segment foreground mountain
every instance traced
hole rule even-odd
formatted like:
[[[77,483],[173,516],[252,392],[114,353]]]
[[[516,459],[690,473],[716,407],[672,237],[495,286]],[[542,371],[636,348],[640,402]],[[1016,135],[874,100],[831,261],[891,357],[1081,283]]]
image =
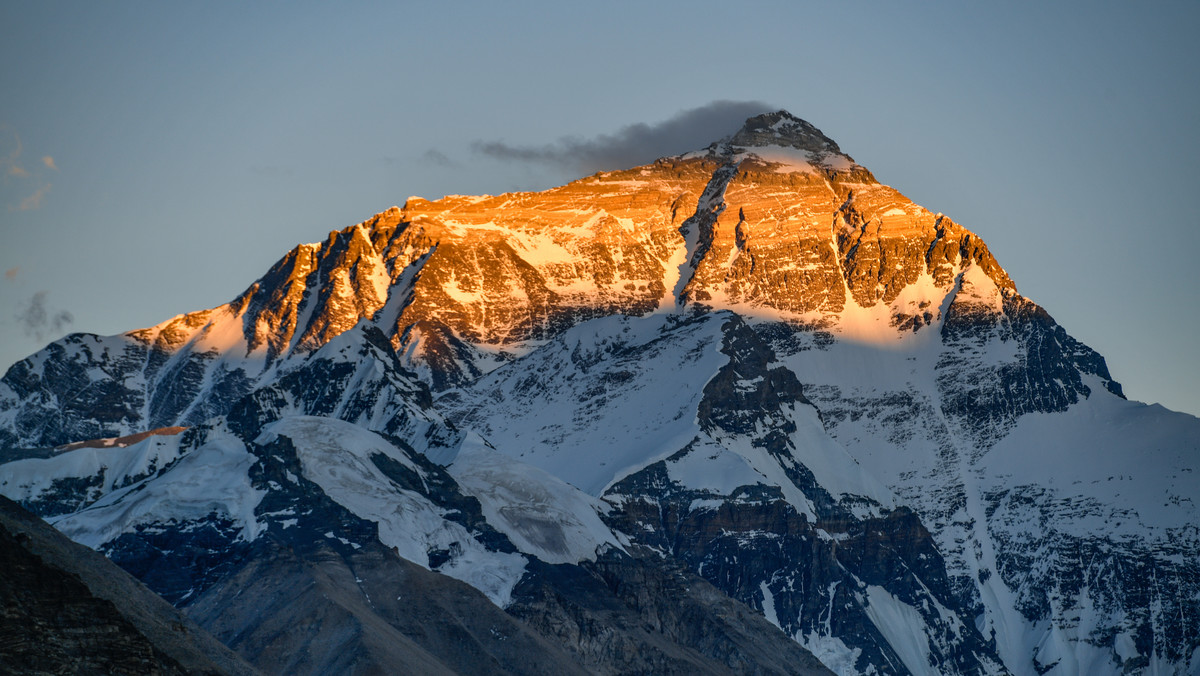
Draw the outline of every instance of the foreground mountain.
[[[809,651],[838,673],[1197,673],[1200,669],[1199,420],[1125,400],[1102,359],[1021,294],[978,236],[887,188],[808,123],[781,112],[751,118],[736,134],[708,148],[626,171],[601,173],[549,191],[409,202],[287,255],[233,302],[117,337],[73,334],[12,367],[0,383],[0,439],[13,461],[0,467],[0,490],[43,515],[76,540],[100,549],[260,667],[315,672],[415,659],[453,671],[533,671],[549,663],[604,673],[797,673],[813,667]],[[186,431],[123,441],[124,436],[172,426]],[[443,624],[418,621],[413,596]],[[52,447],[97,437],[112,441],[58,451]],[[297,648],[312,644],[337,647],[318,655]]]
[[[75,543],[11,501],[0,496],[0,558],[4,574],[0,579],[0,637],[0,662],[7,673],[38,674],[97,673],[215,674],[248,675],[258,673],[178,611],[102,556]]]

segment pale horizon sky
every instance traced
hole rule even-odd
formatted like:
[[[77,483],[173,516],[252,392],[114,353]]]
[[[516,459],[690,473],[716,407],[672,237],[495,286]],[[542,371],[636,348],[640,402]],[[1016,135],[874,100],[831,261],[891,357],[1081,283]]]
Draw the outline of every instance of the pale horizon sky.
[[[1025,295],[1041,305],[1073,336],[1101,353],[1130,398],[1200,415],[1200,306],[1194,257],[1200,252],[1200,226],[1192,201],[1200,174],[1199,5],[1193,2],[919,3],[690,2],[686,3],[459,3],[451,10],[392,3],[296,3],[0,2],[0,306],[0,371],[69,331],[115,334],[230,301],[296,243],[316,241],[415,195],[475,194],[550,187],[578,177],[582,167],[626,157],[587,150],[627,140],[634,149],[688,140],[665,122],[718,101],[762,102],[813,122],[877,177],[930,210],[943,212],[982,237]],[[585,158],[580,162],[504,161],[486,148],[555,148]],[[621,130],[648,124],[648,136]]]

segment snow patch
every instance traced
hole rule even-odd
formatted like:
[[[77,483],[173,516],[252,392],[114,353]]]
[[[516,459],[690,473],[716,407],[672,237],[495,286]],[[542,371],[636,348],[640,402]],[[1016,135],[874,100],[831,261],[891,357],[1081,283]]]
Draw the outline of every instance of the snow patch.
[[[760,583],[760,591],[762,595],[762,602],[763,612],[766,619],[777,627],[781,626],[777,616],[774,601],[774,597],[765,580]]]
[[[764,483],[764,477],[749,464],[746,459],[712,442],[697,447],[679,459],[672,459],[665,462],[666,471],[670,479],[689,489],[712,492],[722,496],[729,496],[739,487]]]
[[[819,661],[839,676],[860,676],[861,672],[857,668],[857,662],[862,652],[860,648],[851,649],[840,639],[831,635],[823,635],[811,632],[806,635],[797,634],[794,639],[813,654]]]
[[[912,674],[922,676],[938,676],[930,662],[930,652],[928,638],[925,633],[925,621],[917,610],[897,599],[881,586],[871,585],[867,587],[868,605],[865,612]]]
[[[474,427],[500,451],[541,469],[595,497],[601,495],[610,484],[683,448],[697,436],[696,412],[705,385],[728,359],[720,351],[721,327],[726,317],[714,316],[681,324],[678,316],[662,314],[640,318],[608,317],[581,323],[535,351],[476,381],[453,406],[460,407],[462,425]]]
[[[101,448],[83,447],[48,458],[24,459],[11,462],[0,466],[0,492],[14,501],[23,502],[36,501],[57,482],[74,479],[102,478],[89,499],[94,500],[128,484],[133,480],[149,476],[162,470],[186,451],[180,448],[181,435],[154,435],[126,447],[108,446]]]
[[[464,491],[478,499],[485,519],[508,537],[519,550],[552,564],[575,563],[595,559],[597,549],[607,544],[623,550],[621,542],[598,516],[605,504],[537,468],[496,452],[472,432],[463,443],[448,470]]]
[[[253,514],[266,493],[252,486],[247,472],[257,459],[247,451],[242,441],[222,427],[213,427],[200,447],[184,456],[166,472],[110,493],[85,509],[50,521],[62,532],[75,541],[95,549],[140,525],[201,520],[215,513],[228,518],[235,523],[243,540],[254,540],[265,527]]]
[[[377,453],[403,465],[423,477],[424,473],[405,453],[374,433],[352,424],[329,418],[293,415],[267,425],[255,443],[265,445],[280,435],[292,440],[305,477],[315,483],[331,498],[359,517],[378,524],[380,542],[395,549],[400,556],[430,569],[429,551],[448,551],[452,557],[437,570],[481,590],[497,606],[503,607],[511,601],[511,591],[524,573],[526,560],[522,555],[489,551],[462,526],[445,518],[445,511],[420,494],[400,488],[385,475],[371,458]]]

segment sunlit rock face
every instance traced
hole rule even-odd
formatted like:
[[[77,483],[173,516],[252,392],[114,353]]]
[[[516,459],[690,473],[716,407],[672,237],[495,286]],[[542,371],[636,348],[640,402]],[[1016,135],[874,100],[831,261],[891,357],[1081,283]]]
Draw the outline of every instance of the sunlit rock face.
[[[783,112],[754,117],[735,135],[706,149],[625,171],[603,172],[545,192],[427,200],[415,198],[316,243],[297,246],[229,305],[178,316],[157,326],[107,338],[72,335],[13,367],[0,386],[0,436],[9,445],[42,446],[201,421],[222,411],[297,355],[307,354],[361,321],[373,322],[438,390],[470,379],[583,320],[615,314],[637,315],[696,306],[797,321],[867,342],[893,343],[939,320],[963,270],[976,266],[1009,298],[1016,289],[979,238],[942,215],[930,213],[876,179],[812,126]]]
[[[698,195],[717,166],[709,161],[671,159],[641,169],[601,174],[541,193],[520,193],[481,198],[449,197],[433,202],[410,198],[402,212],[408,222],[439,244],[421,271],[414,298],[398,320],[401,325],[421,320],[440,321],[471,342],[501,345],[548,338],[580,320],[612,314],[644,314],[674,300],[670,296],[678,272],[679,224],[691,215]]]
[[[45,447],[175,425],[196,427],[254,404],[273,416],[323,416],[445,449],[480,433],[495,449],[587,494],[602,521],[647,557],[658,556],[749,607],[842,673],[1124,673],[1195,673],[1200,666],[1200,604],[1199,421],[1125,400],[1101,356],[1071,336],[1017,288],[978,235],[883,184],[813,126],[782,111],[752,118],[737,132],[703,149],[622,171],[602,172],[544,192],[415,199],[288,254],[229,304],[117,336],[70,335],[12,367],[0,383],[0,447]],[[550,631],[571,633],[592,621],[563,610],[554,585],[564,572],[532,565],[515,592]],[[107,486],[93,475],[67,473],[39,499],[63,510]],[[444,432],[429,438],[412,406],[442,415]],[[592,559],[591,574],[625,590],[602,559]],[[584,661],[621,650],[591,644],[577,648]],[[420,556],[445,563],[441,549]]]

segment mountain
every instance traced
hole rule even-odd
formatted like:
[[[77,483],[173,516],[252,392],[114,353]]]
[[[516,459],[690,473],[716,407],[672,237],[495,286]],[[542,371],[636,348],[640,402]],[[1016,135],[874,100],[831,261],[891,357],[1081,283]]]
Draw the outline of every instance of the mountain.
[[[366,324],[339,335],[286,375],[244,397],[226,414],[180,432],[78,447],[47,458],[29,458],[4,465],[4,485],[51,519],[62,532],[103,552],[190,615],[258,667],[272,673],[379,673],[401,669],[424,673],[823,673],[819,663],[770,624],[685,571],[664,572],[625,553],[627,542],[600,522],[599,503],[553,477],[494,452],[480,438],[462,433],[432,410],[429,390],[402,368],[380,330]],[[655,611],[656,632],[645,632],[641,609],[627,596],[632,574],[670,591],[673,605]],[[567,616],[541,634],[576,623],[568,651],[503,611],[541,616],[549,603]],[[700,636],[658,636],[675,623],[705,629]],[[554,582],[568,583],[574,598],[562,598]],[[720,618],[699,618],[714,608],[727,609]]]
[[[364,666],[393,664],[403,636],[424,661],[452,671],[537,671],[537,664],[569,665],[599,673],[792,673],[826,666],[838,673],[1200,673],[1199,419],[1126,400],[1101,356],[1072,337],[1017,288],[977,235],[880,183],[812,125],[782,111],[750,118],[740,130],[707,148],[625,171],[603,172],[545,192],[408,201],[316,244],[299,245],[229,304],[117,336],[72,334],[10,368],[0,383],[0,491],[36,511],[74,539],[105,552],[260,668],[320,673],[342,654]],[[433,632],[409,603],[392,603],[395,579],[421,580],[396,597],[415,594],[447,621]],[[444,610],[449,599],[471,599],[469,612]],[[471,637],[472,651],[452,650],[450,636]],[[304,656],[316,639],[339,650]],[[294,618],[314,614],[322,620],[296,628]]]
[[[0,661],[8,673],[36,674],[89,673],[224,674],[250,675],[258,673],[181,613],[101,555],[75,543],[7,498],[0,497],[0,552],[4,573],[0,581],[0,597],[3,601],[0,617]]]

